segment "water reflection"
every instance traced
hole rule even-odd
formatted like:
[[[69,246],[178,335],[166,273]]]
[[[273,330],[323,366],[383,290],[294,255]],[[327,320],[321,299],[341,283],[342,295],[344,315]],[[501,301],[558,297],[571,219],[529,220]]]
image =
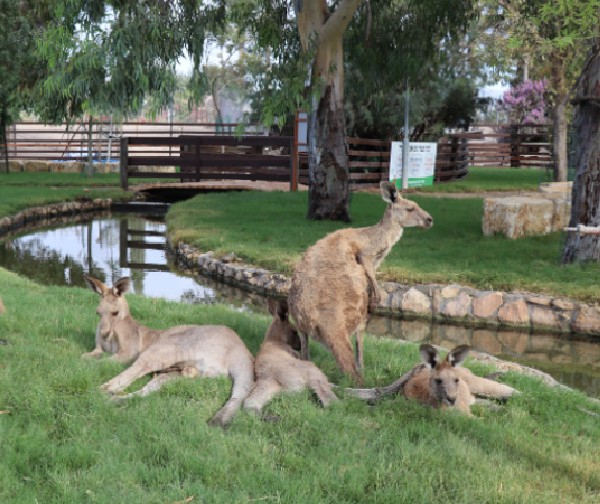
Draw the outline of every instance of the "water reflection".
[[[75,223],[71,221],[50,229],[44,229],[8,238],[0,243],[0,266],[45,284],[84,286],[83,273],[88,272],[110,285],[123,275],[132,277],[132,292],[151,297],[161,297],[184,303],[224,303],[239,310],[266,313],[265,300],[261,296],[218,282],[213,279],[178,270],[170,261],[166,250],[164,214],[147,215],[127,213],[105,213],[95,218]],[[426,321],[411,321],[372,316],[367,329],[372,334],[418,342],[432,342],[448,348],[461,344],[468,344],[477,350],[533,366],[548,372],[561,382],[600,398],[600,345],[592,341],[570,339],[564,336],[533,334],[515,331],[503,331],[436,324]]]
[[[513,330],[500,330],[492,328],[477,328],[435,323],[421,320],[404,320],[382,317],[371,317],[366,330],[372,334],[419,343],[430,342],[446,348],[452,348],[461,344],[467,344],[475,350],[493,355],[510,361],[522,363],[546,372],[562,383],[574,388],[585,391],[589,395],[600,398],[600,343],[591,339],[570,337],[565,335],[535,333]]]
[[[85,286],[82,273],[89,272],[110,285],[123,275],[132,277],[132,292],[152,297],[161,297],[176,301],[191,302],[214,302],[216,295],[212,289],[198,283],[192,278],[178,274],[169,268],[165,245],[165,225],[163,217],[125,214],[109,214],[74,224],[66,224],[62,227],[40,230],[34,233],[10,238],[0,244],[0,263],[3,267],[33,279],[42,284]]]

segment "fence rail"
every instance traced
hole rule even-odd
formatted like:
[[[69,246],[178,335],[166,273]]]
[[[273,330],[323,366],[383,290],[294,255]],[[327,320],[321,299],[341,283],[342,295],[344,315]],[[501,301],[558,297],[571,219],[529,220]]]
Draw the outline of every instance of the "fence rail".
[[[294,184],[297,179],[292,161],[293,137],[255,135],[257,136],[200,136],[182,135],[176,138],[146,137],[121,137],[120,162],[121,187],[127,191],[130,178],[144,178],[175,179],[181,182],[197,182],[211,180],[237,180],[290,181],[292,191],[296,188]],[[169,167],[173,169],[148,172],[146,167]]]
[[[117,125],[106,122],[94,122],[90,133],[88,124],[79,123],[70,125],[47,125],[39,123],[19,123],[10,127],[7,133],[7,151],[10,159],[17,160],[78,161],[88,161],[90,141],[92,158],[97,161],[119,160],[120,154],[120,137],[151,137],[156,136],[174,138],[180,135],[201,135],[206,136],[215,135],[234,134],[237,124],[195,123],[166,123],[128,122]],[[258,127],[248,127],[247,132],[258,132]]]
[[[137,122],[126,123],[116,126],[106,122],[94,122],[90,138],[87,124],[64,126],[50,126],[33,123],[19,123],[9,129],[6,147],[10,160],[84,161],[88,160],[90,140],[92,158],[97,161],[127,162],[127,177],[149,177],[138,168],[151,165],[157,167],[178,167],[167,173],[164,169],[152,174],[152,178],[191,181],[203,179],[283,180],[308,184],[308,162],[304,151],[295,157],[294,152],[305,150],[296,137],[290,146],[290,137],[267,136],[260,134],[243,136],[243,143],[234,136],[236,124],[157,123]],[[434,181],[441,182],[459,179],[467,175],[469,166],[492,166],[507,167],[536,166],[547,167],[552,165],[553,159],[548,126],[477,125],[471,132],[458,132],[439,138]],[[350,189],[378,186],[380,180],[389,178],[390,141],[348,137]],[[125,157],[122,150],[123,140],[127,139]],[[298,178],[291,176],[297,172]]]

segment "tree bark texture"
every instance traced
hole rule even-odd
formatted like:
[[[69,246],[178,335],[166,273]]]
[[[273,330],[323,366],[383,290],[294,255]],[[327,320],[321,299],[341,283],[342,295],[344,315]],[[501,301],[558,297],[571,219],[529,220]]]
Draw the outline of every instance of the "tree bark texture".
[[[553,111],[553,147],[554,169],[553,178],[555,182],[566,182],[568,179],[568,126],[566,113],[569,96],[567,95],[557,96]]]
[[[574,162],[576,170],[572,193],[572,205],[570,227],[575,227],[579,224],[594,227],[600,226],[600,41],[596,41],[576,86],[576,92],[573,102],[575,106],[573,124],[573,138],[575,150]],[[589,261],[598,261],[600,257],[600,236],[570,232],[563,251],[562,262],[567,263]]]
[[[360,0],[340,0],[335,11],[331,12],[325,0],[298,0],[296,4],[298,19],[298,28],[303,50],[314,53],[311,74],[312,109],[309,114],[308,133],[309,163],[309,201],[307,218],[349,221],[349,176],[345,116],[343,104],[344,76],[343,35],[356,10]]]
[[[344,109],[332,98],[333,90],[328,86],[315,111],[311,112],[309,128],[309,200],[307,218],[318,220],[334,220],[349,221],[349,189],[348,148],[346,136]]]
[[[568,136],[567,109],[568,102],[571,90],[571,86],[567,83],[565,62],[569,55],[559,52],[553,54],[550,59],[553,71],[550,78],[551,82],[551,87],[554,91],[554,102],[552,111],[553,129],[553,159],[554,163],[553,172],[553,180],[556,182],[566,182],[568,178],[568,149],[567,140]]]

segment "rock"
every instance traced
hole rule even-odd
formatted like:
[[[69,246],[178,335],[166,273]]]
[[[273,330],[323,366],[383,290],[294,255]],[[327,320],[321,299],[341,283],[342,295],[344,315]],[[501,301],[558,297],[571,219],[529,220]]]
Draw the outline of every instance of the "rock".
[[[529,312],[527,304],[521,297],[517,299],[506,303],[498,309],[498,318],[501,323],[516,326],[528,326],[530,322]]]
[[[9,172],[21,172],[23,168],[21,162],[17,160],[9,160],[8,164],[9,170]]]
[[[491,319],[497,319],[497,311],[503,302],[503,295],[499,292],[484,292],[472,299],[473,315],[478,318]]]
[[[411,288],[401,296],[400,306],[402,311],[405,312],[421,315],[432,315],[432,304],[430,298],[425,294],[419,290],[413,287]],[[394,303],[392,300],[392,306]]]
[[[440,314],[448,317],[457,318],[464,318],[469,314],[471,305],[471,296],[462,290],[456,297],[449,299],[445,302],[443,302],[440,308]]]
[[[598,333],[600,326],[600,309],[596,306],[582,305],[580,310],[573,322],[573,329],[577,332],[587,334]]]
[[[49,167],[47,162],[41,161],[26,161],[24,164],[24,171],[29,172],[49,172]]]
[[[507,198],[485,198],[484,203],[484,211],[482,228],[484,236],[491,236],[497,233],[503,234],[512,239],[528,236],[551,233],[554,214],[554,204],[551,200],[543,198],[509,197]]]

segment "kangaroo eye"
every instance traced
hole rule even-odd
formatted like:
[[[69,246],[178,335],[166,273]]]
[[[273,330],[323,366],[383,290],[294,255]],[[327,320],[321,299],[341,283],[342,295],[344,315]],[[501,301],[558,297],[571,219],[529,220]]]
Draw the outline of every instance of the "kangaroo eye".
[[[113,311],[112,313],[111,311],[111,316],[115,317],[120,313],[117,311]]]
[[[436,379],[435,378],[435,382],[439,385],[443,384],[442,383],[442,379],[438,379],[440,378]]]
[[[409,208],[407,208],[407,212],[409,212],[409,213],[414,211],[416,209],[412,207]]]
[[[459,380],[457,377],[455,380],[456,385],[457,383],[458,385]]]

